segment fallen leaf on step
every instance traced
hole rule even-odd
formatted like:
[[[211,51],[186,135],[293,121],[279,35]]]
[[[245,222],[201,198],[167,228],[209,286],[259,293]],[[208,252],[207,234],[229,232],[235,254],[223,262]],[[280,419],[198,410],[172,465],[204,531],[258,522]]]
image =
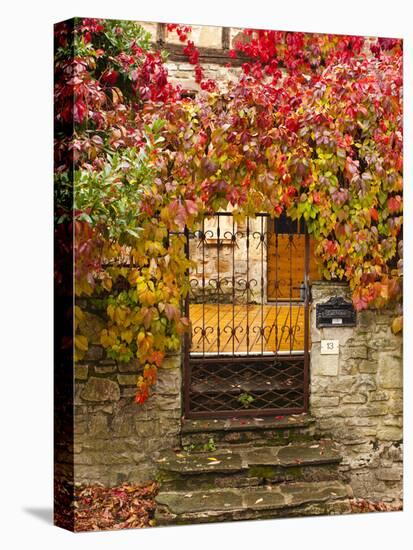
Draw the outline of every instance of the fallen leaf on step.
[[[260,498],[256,500],[255,504],[257,504],[263,501],[263,498]]]
[[[208,457],[208,460],[212,461],[216,461],[218,460],[214,457]]]

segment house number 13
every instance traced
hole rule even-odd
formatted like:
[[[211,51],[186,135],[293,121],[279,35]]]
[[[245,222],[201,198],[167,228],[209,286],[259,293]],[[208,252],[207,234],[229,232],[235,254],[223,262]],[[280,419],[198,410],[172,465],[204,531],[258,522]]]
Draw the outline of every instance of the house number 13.
[[[339,341],[337,340],[321,340],[321,354],[325,354],[336,355],[339,353]]]

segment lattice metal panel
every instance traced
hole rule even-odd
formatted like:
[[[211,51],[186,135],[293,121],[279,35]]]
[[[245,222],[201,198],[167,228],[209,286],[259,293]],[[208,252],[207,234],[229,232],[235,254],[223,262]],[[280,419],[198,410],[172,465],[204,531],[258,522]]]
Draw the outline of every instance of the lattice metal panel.
[[[190,359],[189,409],[193,416],[226,416],[258,414],[275,414],[298,413],[304,411],[305,406],[304,397],[304,359],[299,357],[295,359],[281,361],[277,360],[250,357],[246,359],[240,358],[238,360],[221,358],[203,359]]]

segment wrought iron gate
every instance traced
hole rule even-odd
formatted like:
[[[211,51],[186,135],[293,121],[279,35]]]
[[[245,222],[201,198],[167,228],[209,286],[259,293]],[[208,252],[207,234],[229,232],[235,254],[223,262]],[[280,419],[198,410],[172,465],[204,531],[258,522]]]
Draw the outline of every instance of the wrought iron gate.
[[[309,239],[304,223],[285,218],[271,219],[267,214],[261,213],[238,224],[230,212],[220,212],[204,220],[197,231],[187,233],[186,250],[194,266],[190,272],[190,290],[185,303],[186,314],[191,320],[191,333],[185,336],[184,357],[184,405],[186,418],[207,417],[226,417],[256,415],[280,415],[304,412],[308,406],[309,334],[309,280]]]

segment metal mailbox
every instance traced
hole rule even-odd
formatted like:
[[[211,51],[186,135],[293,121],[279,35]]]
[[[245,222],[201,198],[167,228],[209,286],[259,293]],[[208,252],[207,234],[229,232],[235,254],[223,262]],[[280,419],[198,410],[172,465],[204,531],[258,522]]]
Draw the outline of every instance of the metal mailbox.
[[[332,297],[327,302],[316,305],[316,324],[317,328],[334,327],[348,327],[356,325],[356,312],[352,304],[341,297]]]

